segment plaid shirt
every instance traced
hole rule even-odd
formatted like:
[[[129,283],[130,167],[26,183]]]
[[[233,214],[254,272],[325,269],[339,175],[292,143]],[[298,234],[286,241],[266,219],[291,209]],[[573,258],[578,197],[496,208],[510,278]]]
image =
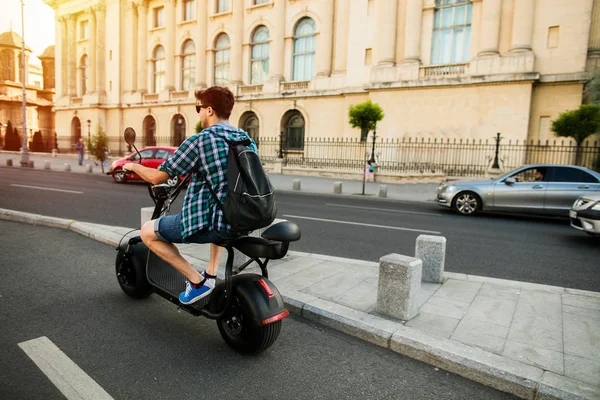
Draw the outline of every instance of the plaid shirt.
[[[238,141],[250,138],[246,132],[236,128],[225,122],[219,122],[188,138],[181,144],[172,157],[168,159],[159,166],[158,170],[165,172],[171,177],[193,175],[185,196],[181,213],[181,231],[183,240],[203,229],[225,232],[231,232],[231,226],[224,221],[223,212],[215,201],[203,177],[207,178],[222,204],[226,200],[228,186],[227,181],[227,166],[229,147],[223,139]],[[249,148],[257,152],[253,139]]]

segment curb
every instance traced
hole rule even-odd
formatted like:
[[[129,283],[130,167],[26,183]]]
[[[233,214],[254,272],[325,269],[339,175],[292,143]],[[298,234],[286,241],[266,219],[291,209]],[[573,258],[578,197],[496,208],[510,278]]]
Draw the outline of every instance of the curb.
[[[600,389],[596,387],[521,362],[508,359],[481,349],[445,339],[434,338],[421,331],[404,325],[399,321],[392,321],[307,294],[295,291],[288,291],[282,298],[291,313],[392,351],[426,363],[504,392],[526,399],[538,400],[547,399],[589,399],[600,398]],[[117,246],[123,235],[109,230],[110,226],[105,227],[72,220],[45,216],[0,208],[0,220],[4,220],[65,229],[112,246]],[[535,284],[531,287],[568,291],[577,290]],[[480,280],[490,278],[453,274],[463,279]],[[307,253],[294,252],[298,255]]]

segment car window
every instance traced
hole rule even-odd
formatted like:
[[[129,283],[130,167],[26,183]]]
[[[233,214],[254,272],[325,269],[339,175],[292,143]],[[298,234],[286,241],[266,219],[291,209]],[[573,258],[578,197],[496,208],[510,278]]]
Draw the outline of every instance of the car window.
[[[553,170],[553,175],[551,180],[554,182],[563,182],[586,183],[598,183],[598,180],[590,174],[585,171],[576,168],[566,167],[554,167]]]
[[[156,152],[155,159],[168,159],[172,154],[169,150],[163,149],[158,149]]]
[[[149,159],[153,158],[154,150],[152,149],[148,149],[146,150],[142,150],[140,153],[143,159]],[[132,160],[139,160],[139,155],[136,153],[132,158]]]
[[[516,182],[529,182],[542,181],[546,181],[547,173],[546,168],[541,167],[539,168],[529,168],[521,171],[510,176],[515,179]]]

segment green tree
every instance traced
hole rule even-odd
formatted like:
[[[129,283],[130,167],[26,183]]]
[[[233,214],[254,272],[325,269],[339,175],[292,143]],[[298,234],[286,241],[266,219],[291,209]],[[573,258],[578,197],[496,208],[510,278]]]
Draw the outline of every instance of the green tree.
[[[378,121],[382,120],[384,117],[383,109],[376,103],[374,103],[370,100],[350,106],[348,116],[349,114],[349,124],[354,128],[361,128],[361,141],[366,141],[369,130],[374,130]]]
[[[580,166],[581,162],[581,146],[585,139],[597,132],[600,128],[600,105],[590,104],[584,104],[575,110],[566,111],[560,114],[558,118],[552,122],[552,131],[556,133],[558,137],[566,137],[574,139],[577,146],[575,164]]]
[[[202,131],[203,129],[201,121],[198,121],[195,126],[195,132],[198,133]]]
[[[86,140],[86,144],[89,152],[96,160],[100,161],[101,169],[104,174],[104,167],[103,163],[105,155],[105,149],[108,149],[108,139],[106,134],[102,127],[98,125],[95,133],[90,140]]]

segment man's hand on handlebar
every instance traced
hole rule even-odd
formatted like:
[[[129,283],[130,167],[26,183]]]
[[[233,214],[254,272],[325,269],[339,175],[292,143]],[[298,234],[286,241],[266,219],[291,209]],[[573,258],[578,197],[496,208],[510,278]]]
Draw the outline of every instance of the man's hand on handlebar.
[[[124,164],[122,168],[127,171],[133,172],[137,172],[135,170],[136,166],[142,165],[138,163],[133,163],[129,162],[125,164]]]

